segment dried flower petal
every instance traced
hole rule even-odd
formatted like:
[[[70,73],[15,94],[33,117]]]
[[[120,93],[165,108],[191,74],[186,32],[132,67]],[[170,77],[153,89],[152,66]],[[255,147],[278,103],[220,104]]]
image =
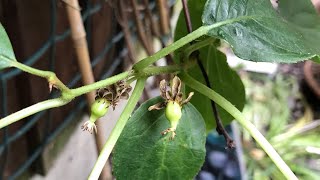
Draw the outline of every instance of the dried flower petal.
[[[166,99],[166,95],[167,89],[166,91],[167,85],[166,80],[162,79],[164,80],[161,80],[159,86],[160,92],[160,96],[164,99]]]
[[[81,127],[81,128],[83,131],[87,131],[91,133],[92,135],[93,131],[96,133],[97,133],[97,128],[95,124],[96,123],[94,123],[90,121],[86,121]]]
[[[183,101],[182,101],[181,105],[183,105],[189,102],[194,94],[194,92],[190,92],[188,95],[187,99],[186,99]]]
[[[164,135],[170,132],[172,133],[170,138],[168,139],[173,140],[174,139],[176,135],[175,130],[176,129],[170,128],[167,129],[161,132],[161,135]]]
[[[179,103],[179,105],[181,101],[182,103],[183,96],[182,92],[178,92],[174,100],[174,101]]]
[[[109,101],[112,106],[113,106],[113,110],[114,110],[120,100],[121,99],[125,99],[125,100],[129,98],[129,93],[132,89],[133,88],[124,81],[123,80],[119,81],[106,87],[97,90],[96,99],[99,98],[104,98]]]
[[[172,93],[172,99],[175,99],[176,95],[181,91],[181,80],[176,76],[175,76],[172,81],[171,91]]]
[[[149,111],[155,110],[159,110],[165,107],[166,105],[166,103],[164,102],[160,102],[156,104],[149,107],[148,110]]]

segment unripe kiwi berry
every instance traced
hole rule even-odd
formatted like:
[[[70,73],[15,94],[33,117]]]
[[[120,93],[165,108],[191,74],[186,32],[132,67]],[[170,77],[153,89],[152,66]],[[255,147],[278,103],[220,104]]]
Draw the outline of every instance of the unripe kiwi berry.
[[[103,117],[107,112],[109,108],[110,104],[111,103],[107,100],[103,98],[99,98],[94,101],[94,102],[91,106],[91,115],[90,120],[93,120],[94,121],[98,119],[99,118]]]
[[[178,102],[172,101],[171,100],[167,103],[166,107],[165,112],[166,117],[169,121],[171,125],[171,128],[176,129],[176,128],[181,117],[182,116],[181,107]]]

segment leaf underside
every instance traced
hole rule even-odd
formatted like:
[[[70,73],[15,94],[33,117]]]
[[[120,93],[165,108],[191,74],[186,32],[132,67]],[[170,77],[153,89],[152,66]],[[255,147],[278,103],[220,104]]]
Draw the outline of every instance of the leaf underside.
[[[0,70],[7,68],[7,67],[11,67],[11,61],[16,61],[16,60],[13,49],[8,36],[4,28],[0,22]]]
[[[183,180],[188,179],[192,179],[197,173],[204,162],[205,154],[205,142],[206,138],[204,121],[198,111],[189,103],[183,106],[182,112],[183,114],[181,118],[176,131],[177,135],[173,140],[169,140],[169,135],[163,137],[160,133],[164,130],[170,127],[169,123],[164,114],[164,110],[159,110],[147,111],[148,107],[163,100],[159,97],[149,100],[141,105],[134,113],[126,125],[115,147],[113,157],[114,172],[117,179],[179,179]]]
[[[279,8],[280,12],[279,14],[272,6],[269,0],[208,0],[205,6],[202,20],[204,25],[208,25],[227,20],[234,20],[234,22],[228,24],[208,31],[208,35],[221,38],[227,41],[232,47],[235,54],[242,59],[256,61],[276,62],[291,63],[312,58],[320,54],[320,38],[318,25],[307,28],[302,24],[293,22],[292,19],[285,15],[283,8]],[[309,20],[314,23],[320,20],[315,11],[310,14],[313,18]],[[297,1],[290,1],[291,5]],[[314,36],[310,36],[309,32],[312,32]],[[239,18],[242,20],[235,20]],[[299,6],[295,4],[294,6]]]

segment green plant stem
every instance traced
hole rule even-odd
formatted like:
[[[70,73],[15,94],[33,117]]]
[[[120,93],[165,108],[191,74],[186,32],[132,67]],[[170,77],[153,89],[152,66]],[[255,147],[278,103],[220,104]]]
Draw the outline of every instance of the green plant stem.
[[[143,91],[146,79],[147,78],[140,78],[142,79],[138,79],[133,92],[129,100],[128,101],[126,106],[111,133],[100,154],[88,179],[91,180],[97,180],[104,166],[108,159],[110,154],[118,139],[128,120],[135,107],[141,96]]]
[[[221,26],[248,19],[254,17],[248,16],[243,16],[245,17],[241,17],[218,22],[211,25],[202,26],[180,39],[168,46],[162,49],[153,55],[150,56],[144,59],[143,59],[134,65],[133,68],[134,70],[139,71],[152,64],[158,60],[164,57],[170,53],[189,43],[194,40],[204,35],[208,34],[210,30],[214,29]]]
[[[193,44],[188,47],[184,50],[184,58],[188,59],[189,57],[192,53],[193,52],[200,49],[213,43],[217,40],[216,38],[208,37],[208,38],[202,41],[193,43]],[[188,61],[183,61],[186,62]]]
[[[23,64],[18,62],[19,61],[12,61],[12,66],[17,68],[23,71],[37,76],[42,77],[47,79],[49,83],[50,84],[64,92],[69,92],[70,90],[68,87],[57,78],[56,74],[50,71],[45,71],[34,68]]]
[[[118,81],[121,80],[125,79],[131,76],[132,75],[132,71],[127,71],[116,75],[103,80],[98,81],[92,84],[84,86],[74,89],[71,90],[71,94],[75,96],[76,97],[81,95],[92,91],[109,85],[113,84]]]
[[[160,59],[164,57],[170,53],[183,46],[194,40],[207,33],[208,29],[207,26],[202,26],[193,32],[182,38],[170,45],[162,49],[153,55],[150,56],[140,61],[133,66],[133,69],[139,71],[155,62]]]
[[[84,94],[93,90],[107,86],[112,84],[118,81],[128,78],[132,76],[129,80],[131,82],[139,78],[146,78],[150,76],[159,74],[168,73],[177,73],[184,69],[188,68],[194,64],[194,62],[188,62],[183,66],[173,65],[169,66],[157,67],[149,67],[145,69],[139,73],[133,74],[132,71],[127,71],[89,85],[84,86],[74,89],[69,89],[65,92],[62,88],[62,96],[59,98],[40,102],[10,115],[0,120],[0,129],[12,123],[34,114],[43,110],[62,106],[66,104],[76,97]],[[23,68],[27,68],[29,67],[24,65]],[[32,71],[37,69],[32,69]]]
[[[286,178],[292,180],[297,178],[295,175],[288,166],[282,159],[273,147],[257,129],[251,122],[246,120],[243,114],[233,105],[223,97],[211,89],[199,82],[194,79],[190,76],[184,72],[183,72],[179,74],[179,76],[184,83],[190,87],[196,90],[200,93],[208,97],[212,100],[216,102],[217,104],[223,108],[237,120],[250,134],[258,143],[264,150],[279,169],[284,175]]]
[[[51,108],[58,107],[66,104],[71,101],[69,101],[62,98],[55,98],[57,99],[52,99],[41,102],[38,103],[21,110],[14,113],[0,120],[0,129],[24,118],[34,114],[41,111]]]

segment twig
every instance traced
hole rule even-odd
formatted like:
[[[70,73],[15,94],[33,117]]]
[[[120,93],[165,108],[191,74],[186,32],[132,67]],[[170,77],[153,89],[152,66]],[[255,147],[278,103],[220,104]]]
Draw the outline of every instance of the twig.
[[[76,9],[73,7],[79,7],[78,0],[68,0],[66,8],[69,21],[71,30],[71,34],[73,41],[74,49],[75,47],[78,63],[82,76],[83,84],[86,85],[91,84],[95,82],[90,62],[90,57],[86,38],[86,34],[82,20],[81,14],[78,8]],[[97,152],[101,151],[103,147],[104,137],[100,132],[95,133],[95,137]],[[95,93],[96,92],[92,91],[86,94],[88,104],[90,105],[94,102],[95,98]],[[111,177],[111,170],[104,168],[101,174],[101,178],[104,179]],[[98,121],[96,125],[102,127],[101,123]]]
[[[190,17],[189,8],[188,10],[187,2],[186,0],[182,0],[182,2],[185,20],[187,28],[187,29],[189,33],[192,32],[192,25]]]
[[[126,13],[124,9],[125,9],[123,2],[123,0],[116,0],[112,2],[114,2],[118,4],[114,4],[115,8],[115,14],[116,18],[122,29],[124,34],[124,38],[128,49],[128,55],[131,62],[133,65],[135,62],[134,53],[133,48],[134,50],[132,43],[133,45],[132,41],[129,27],[128,26],[128,21]]]
[[[151,29],[153,33],[156,37],[160,37],[160,34],[153,17],[151,11],[149,7],[149,0],[143,0],[144,6],[145,6],[146,18],[147,16],[150,21],[151,27]]]
[[[136,0],[131,0],[132,8],[133,8],[134,18],[137,26],[137,30],[139,38],[140,39],[143,46],[147,52],[147,53],[149,56],[153,54],[154,53],[153,50],[148,42],[146,37],[143,31],[143,25],[139,17],[138,6]]]
[[[166,35],[170,33],[168,12],[167,0],[157,0],[157,4],[159,11],[160,15],[160,19],[161,31],[164,35]]]
[[[220,118],[215,102],[212,100],[211,99],[211,104],[215,119],[217,127],[216,126],[216,131],[221,135],[223,135],[226,141],[227,147],[231,149],[234,148],[235,148],[235,144],[233,140],[225,129]],[[202,74],[205,80],[207,86],[212,90],[208,76],[204,67],[201,61],[200,62],[199,52],[198,50],[191,54],[192,55],[196,58],[198,66],[199,66]],[[189,33],[193,32],[192,31],[192,24],[191,22],[190,15],[186,0],[182,0],[183,7],[185,18],[187,28]]]

